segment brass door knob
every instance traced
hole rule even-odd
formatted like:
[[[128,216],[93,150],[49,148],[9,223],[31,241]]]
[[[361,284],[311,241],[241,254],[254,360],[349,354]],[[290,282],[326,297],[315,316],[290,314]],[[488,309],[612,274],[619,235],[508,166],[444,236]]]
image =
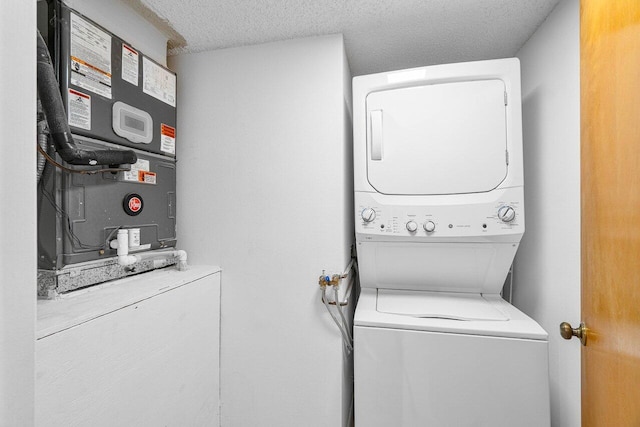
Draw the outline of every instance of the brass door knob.
[[[584,323],[580,323],[579,327],[575,328],[572,328],[571,324],[567,322],[562,322],[560,325],[560,333],[563,338],[569,340],[574,336],[580,339],[581,344],[586,347],[587,341],[587,329]]]

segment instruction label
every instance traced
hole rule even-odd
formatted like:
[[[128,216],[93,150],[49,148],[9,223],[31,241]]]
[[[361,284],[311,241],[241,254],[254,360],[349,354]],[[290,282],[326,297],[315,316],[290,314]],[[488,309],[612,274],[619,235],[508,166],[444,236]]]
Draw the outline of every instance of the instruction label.
[[[161,122],[161,143],[160,147],[161,151],[171,154],[175,154],[175,138],[176,132],[175,128],[165,124]]]
[[[123,171],[123,180],[126,181],[143,183],[148,184],[156,184],[156,180],[157,176],[155,172],[150,172],[150,161],[142,159],[138,159],[136,163],[131,166],[131,171]]]
[[[143,92],[174,107],[176,106],[176,76],[171,72],[156,64],[148,58],[143,56]]]
[[[137,51],[123,43],[122,48],[122,79],[138,87],[139,61],[139,54]]]
[[[67,97],[68,101],[68,106],[67,106],[69,125],[88,130],[91,130],[91,95],[86,94],[69,88]]]
[[[111,37],[99,28],[75,14],[71,12],[71,83],[82,88],[111,99]]]
[[[147,184],[151,184],[155,185],[156,183],[156,178],[157,176],[155,172],[145,171],[140,171],[139,174],[139,181]]]

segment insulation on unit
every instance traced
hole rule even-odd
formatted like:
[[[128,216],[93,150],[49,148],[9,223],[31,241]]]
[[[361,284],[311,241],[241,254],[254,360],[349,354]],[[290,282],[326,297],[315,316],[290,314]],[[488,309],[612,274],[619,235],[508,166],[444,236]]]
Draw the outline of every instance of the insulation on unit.
[[[38,29],[45,39],[53,62],[70,130],[77,148],[84,150],[127,150],[135,153],[136,162],[128,165],[91,165],[80,167],[68,165],[50,145],[46,151],[51,159],[61,164],[62,168],[48,162],[38,182],[38,258],[40,294],[48,294],[71,270],[76,277],[83,270],[88,276],[66,285],[64,291],[162,266],[162,262],[153,261],[126,268],[117,264],[117,252],[110,243],[121,229],[139,230],[139,244],[132,248],[132,252],[169,248],[176,246],[176,75],[165,67],[155,62],[138,49],[58,0],[38,3]],[[84,169],[88,173],[71,173],[64,169]]]

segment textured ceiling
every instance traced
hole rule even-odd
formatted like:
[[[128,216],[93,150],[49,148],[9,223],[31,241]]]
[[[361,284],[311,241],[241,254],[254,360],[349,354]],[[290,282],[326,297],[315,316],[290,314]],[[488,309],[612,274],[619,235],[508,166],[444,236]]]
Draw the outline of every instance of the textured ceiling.
[[[559,0],[179,0],[128,0],[147,12],[169,36],[169,55],[218,49],[310,36],[343,33],[352,75],[359,75],[424,65],[513,56],[544,20]]]

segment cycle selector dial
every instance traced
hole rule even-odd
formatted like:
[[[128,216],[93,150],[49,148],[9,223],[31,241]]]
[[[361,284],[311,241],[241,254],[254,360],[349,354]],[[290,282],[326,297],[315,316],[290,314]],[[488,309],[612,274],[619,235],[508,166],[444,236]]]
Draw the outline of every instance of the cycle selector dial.
[[[498,218],[502,221],[506,223],[510,222],[514,220],[516,215],[515,209],[511,206],[506,205],[499,208],[498,213]]]
[[[417,223],[415,221],[411,220],[406,223],[406,228],[409,232],[413,233],[417,231],[418,227]]]
[[[426,232],[430,233],[434,231],[436,226],[434,222],[432,221],[428,221],[423,224],[423,228]]]
[[[365,208],[361,213],[361,217],[364,222],[369,223],[373,221],[376,217],[376,212],[374,209],[370,208]]]

